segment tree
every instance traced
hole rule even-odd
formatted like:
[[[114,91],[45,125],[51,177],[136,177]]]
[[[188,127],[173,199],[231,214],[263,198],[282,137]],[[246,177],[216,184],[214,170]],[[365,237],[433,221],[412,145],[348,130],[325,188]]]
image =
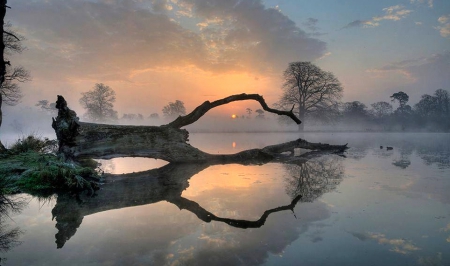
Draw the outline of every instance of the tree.
[[[79,101],[83,108],[86,109],[85,118],[91,121],[98,122],[116,120],[118,119],[118,114],[113,108],[113,104],[116,100],[115,91],[110,88],[102,83],[97,83],[91,91],[86,92],[82,93],[82,96]]]
[[[13,105],[17,104],[22,97],[22,94],[16,81],[20,82],[24,82],[30,79],[29,73],[22,67],[11,67],[11,63],[5,57],[5,55],[9,55],[13,53],[21,53],[24,49],[22,43],[23,37],[15,33],[11,29],[11,24],[7,23],[5,25],[4,19],[6,12],[7,4],[7,0],[0,0],[0,16],[2,20],[1,25],[2,39],[0,43],[0,120],[0,128],[2,124],[2,104]],[[6,150],[0,140],[0,151]]]
[[[248,115],[248,117],[249,119],[252,113],[252,109],[250,108],[246,108],[246,111]]]
[[[406,104],[409,100],[409,96],[405,93],[401,91],[400,92],[394,93],[394,94],[390,96],[392,102],[397,101],[399,102],[399,106],[397,110],[401,112],[401,111],[405,109]]]
[[[57,113],[56,104],[57,103],[49,103],[49,101],[47,100],[39,100],[37,104],[34,105],[38,107],[41,109],[41,110],[51,114]]]
[[[367,118],[367,109],[366,105],[358,101],[352,101],[354,102],[350,102],[344,103],[343,108],[343,114],[344,118],[351,121],[364,120]]]
[[[150,114],[151,115],[147,118],[152,119],[159,119],[159,114],[157,113],[154,113]]]
[[[186,110],[182,101],[178,100],[174,101],[176,102],[171,102],[167,105],[163,107],[162,111],[164,116],[167,118],[175,118],[179,116],[184,115],[186,114]]]
[[[258,119],[263,119],[264,117],[264,111],[262,109],[258,109],[254,111],[259,114],[255,117]]]
[[[337,109],[336,107],[342,97],[343,88],[337,78],[330,72],[324,71],[310,62],[294,62],[289,64],[288,68],[283,72],[284,82],[282,87],[283,93],[277,105],[281,108],[286,109],[297,107],[296,114],[302,122],[308,116],[317,113],[332,115]],[[299,130],[303,131],[303,123],[299,125]]]
[[[371,104],[372,108],[371,113],[375,118],[380,119],[381,119],[391,114],[392,114],[393,109],[392,105],[387,102],[381,101],[379,102],[378,102]]]

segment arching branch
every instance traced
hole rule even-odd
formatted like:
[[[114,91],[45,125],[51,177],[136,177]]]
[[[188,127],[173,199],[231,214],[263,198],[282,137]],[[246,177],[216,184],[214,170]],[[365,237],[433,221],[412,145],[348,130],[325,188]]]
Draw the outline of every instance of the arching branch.
[[[236,101],[249,100],[253,100],[258,101],[264,110],[275,114],[288,116],[298,124],[302,123],[294,114],[292,111],[282,111],[268,107],[264,99],[261,95],[257,94],[244,94],[233,95],[213,102],[206,101],[202,104],[196,108],[190,113],[185,116],[180,116],[172,122],[167,125],[175,128],[180,128],[187,125],[191,124],[195,122],[210,110],[210,109]]]

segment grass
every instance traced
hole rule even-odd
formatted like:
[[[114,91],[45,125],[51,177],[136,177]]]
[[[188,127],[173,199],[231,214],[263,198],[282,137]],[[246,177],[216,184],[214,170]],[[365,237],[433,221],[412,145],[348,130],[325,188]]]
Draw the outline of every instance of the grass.
[[[56,141],[31,135],[20,139],[9,148],[7,153],[0,155],[0,193],[7,194],[23,192],[39,196],[48,196],[59,191],[67,191],[76,192],[87,191],[91,193],[98,189],[98,183],[101,179],[100,175],[96,170],[96,164],[93,163],[80,165],[75,163],[68,163],[61,160],[55,153],[57,145]]]

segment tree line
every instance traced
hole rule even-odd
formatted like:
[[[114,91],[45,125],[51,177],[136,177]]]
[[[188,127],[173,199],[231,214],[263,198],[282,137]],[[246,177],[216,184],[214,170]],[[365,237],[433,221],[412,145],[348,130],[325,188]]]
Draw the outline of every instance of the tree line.
[[[448,90],[437,89],[433,95],[424,94],[419,102],[412,106],[408,104],[410,96],[401,91],[390,95],[390,102],[384,101],[375,102],[368,107],[360,101],[344,102],[340,101],[343,89],[338,80],[332,73],[326,72],[309,62],[296,62],[290,64],[284,75],[285,81],[282,87],[283,92],[275,106],[285,110],[295,109],[294,113],[307,125],[320,123],[325,124],[349,126],[357,126],[361,129],[381,130],[390,131],[415,130],[450,131],[450,98]],[[153,113],[146,117],[141,114],[125,113],[119,119],[118,112],[113,108],[116,100],[116,94],[113,89],[102,83],[97,83],[92,90],[81,93],[80,104],[86,111],[83,117],[86,121],[97,122],[132,121],[141,121],[145,119],[160,119],[159,113]],[[186,109],[183,102],[179,100],[171,101],[161,109],[164,119],[172,119],[186,114]],[[255,119],[265,119],[263,109],[257,109],[245,108],[245,113],[232,118],[251,119],[254,111]],[[35,105],[46,111],[56,110],[53,104],[46,100],[41,100]],[[280,118],[280,123],[291,122],[284,118]],[[394,103],[398,103],[398,107],[394,109]],[[303,125],[298,129],[303,131]]]

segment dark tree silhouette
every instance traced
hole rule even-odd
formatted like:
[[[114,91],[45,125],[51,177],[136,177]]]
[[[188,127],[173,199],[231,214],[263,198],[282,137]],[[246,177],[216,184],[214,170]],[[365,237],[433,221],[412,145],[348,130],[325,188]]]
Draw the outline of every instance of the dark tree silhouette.
[[[372,108],[371,113],[375,118],[381,119],[388,116],[393,113],[393,108],[391,104],[387,102],[381,101],[379,102],[378,102],[371,104]]]
[[[399,102],[399,108],[396,110],[402,111],[406,106],[406,104],[409,100],[409,96],[405,93],[401,91],[400,92],[394,93],[394,94],[390,96],[392,102],[397,101]]]
[[[284,82],[282,87],[283,91],[281,98],[277,104],[280,108],[289,109],[296,107],[298,108],[294,111],[301,121],[304,121],[306,116],[320,113],[322,116],[335,114],[337,110],[338,104],[342,96],[343,89],[338,79],[330,72],[324,71],[310,62],[294,62],[289,64],[288,68],[283,72]],[[304,127],[303,123],[299,125],[299,130],[302,131]]]
[[[312,202],[324,194],[333,190],[338,186],[343,179],[344,175],[344,168],[342,164],[342,158],[334,156],[332,157],[322,157],[297,164],[283,164],[286,170],[287,176],[285,180],[286,182],[286,192],[292,199],[300,195],[302,196],[301,202]]]
[[[164,117],[171,119],[175,118],[179,116],[184,115],[186,114],[186,110],[183,102],[179,100],[174,101],[176,102],[170,102],[168,105],[164,106],[162,110]]]

